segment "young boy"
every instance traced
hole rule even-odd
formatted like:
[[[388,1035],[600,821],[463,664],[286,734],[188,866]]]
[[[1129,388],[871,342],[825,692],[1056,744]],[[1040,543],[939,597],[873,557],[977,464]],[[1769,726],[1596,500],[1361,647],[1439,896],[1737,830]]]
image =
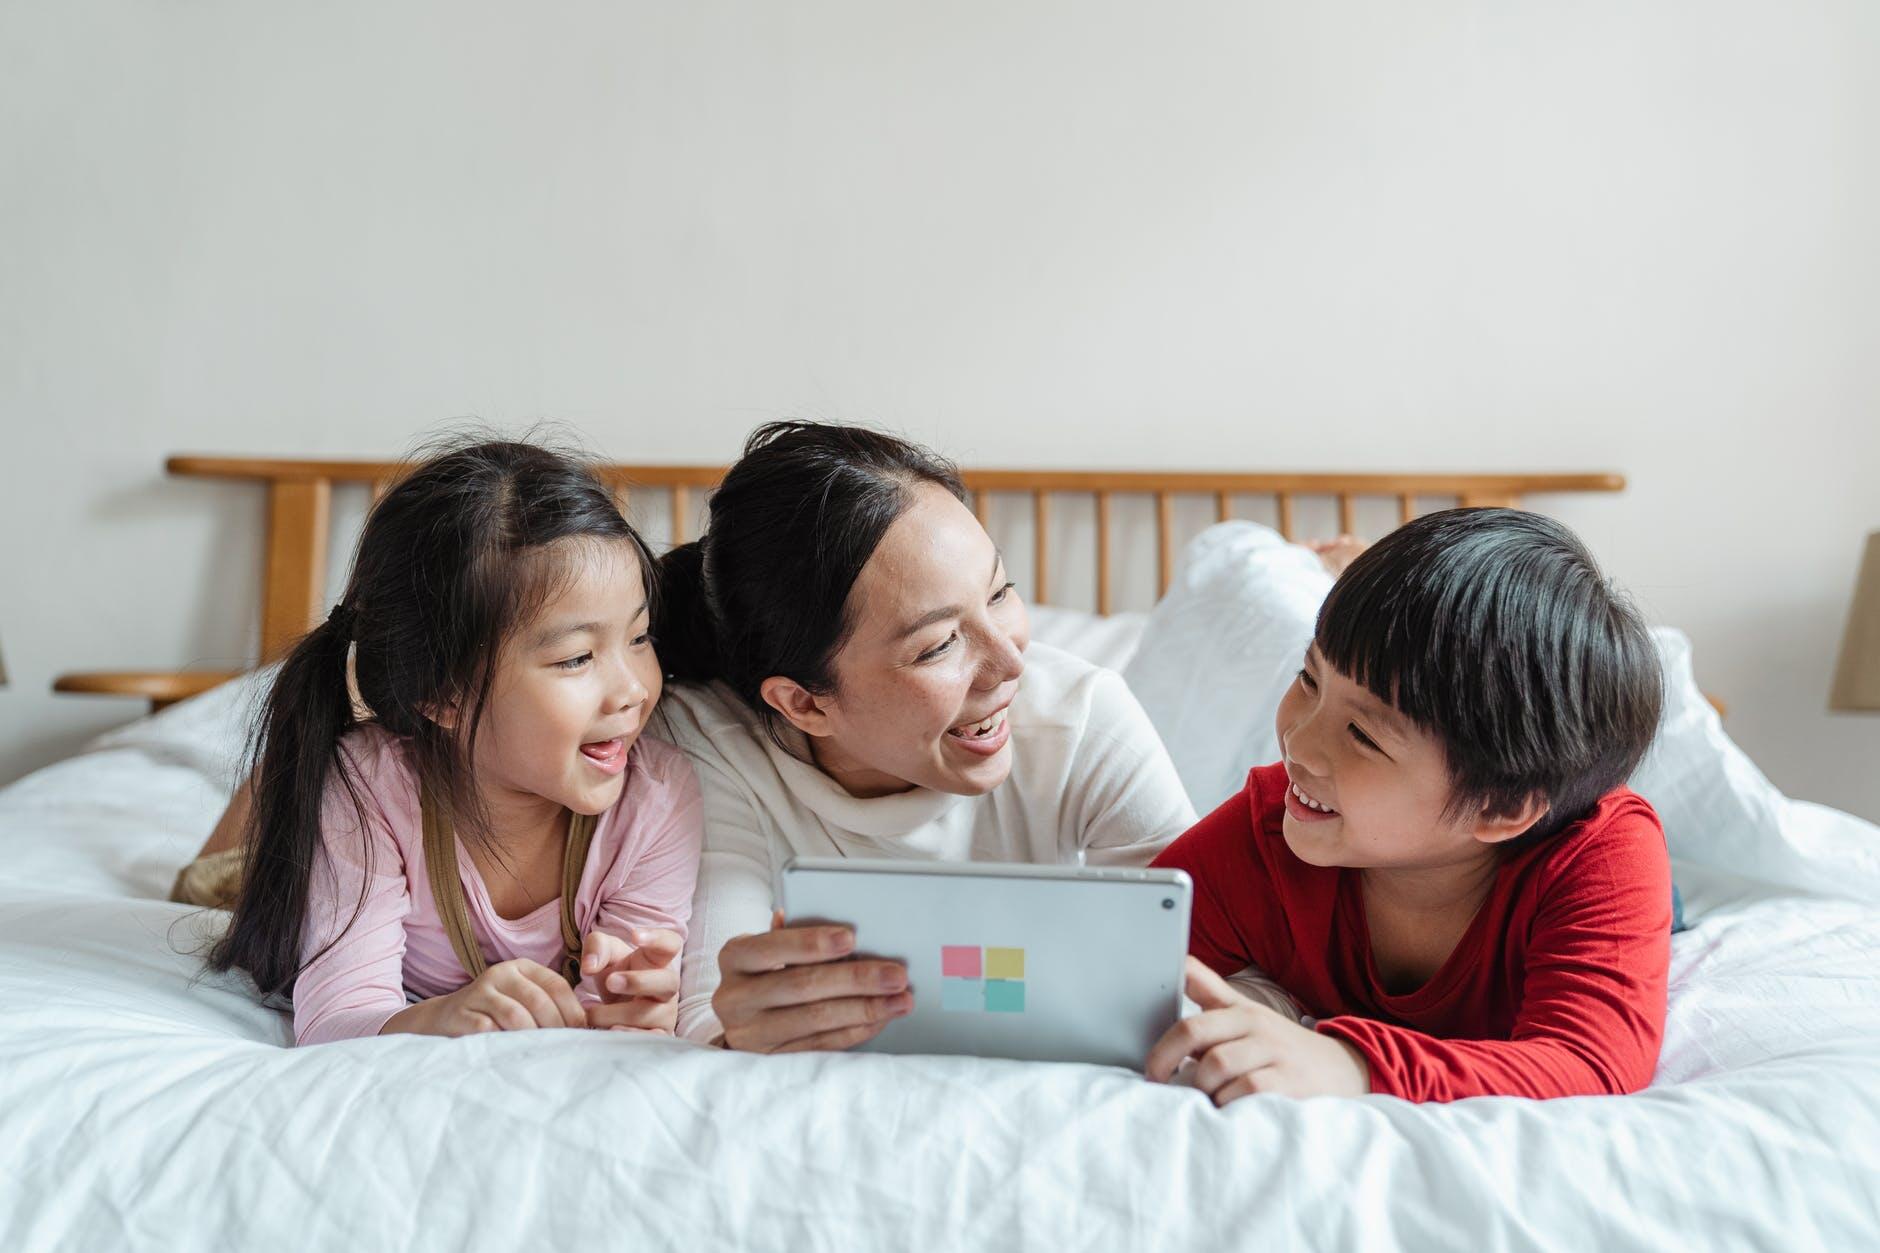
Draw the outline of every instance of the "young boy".
[[[1148,1077],[1166,1081],[1186,1057],[1198,1059],[1193,1080],[1219,1104],[1259,1091],[1293,1095],[1385,1093],[1423,1102],[1491,1094],[1537,1097],[1637,1091],[1652,1077],[1665,1018],[1672,889],[1663,831],[1649,804],[1622,786],[1653,739],[1663,686],[1650,634],[1569,529],[1537,515],[1502,509],[1458,509],[1416,518],[1355,559],[1328,594],[1302,669],[1277,711],[1283,761],[1251,770],[1246,787],[1165,850],[1154,865],[1185,869],[1196,882],[1187,993],[1204,1011],[1169,1030],[1148,1057]],[[1262,974],[1274,979],[1306,1014],[1306,1024],[1239,993],[1223,977]]]

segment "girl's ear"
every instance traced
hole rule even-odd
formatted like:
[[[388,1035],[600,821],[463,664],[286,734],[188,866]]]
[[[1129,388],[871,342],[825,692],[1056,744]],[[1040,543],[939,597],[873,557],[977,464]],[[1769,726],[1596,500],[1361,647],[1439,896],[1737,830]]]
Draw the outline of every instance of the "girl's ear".
[[[1548,811],[1547,801],[1543,793],[1533,792],[1523,799],[1520,804],[1507,811],[1485,811],[1477,817],[1473,837],[1484,844],[1496,844],[1519,837],[1535,825]]]
[[[445,703],[431,704],[427,703],[419,708],[423,716],[448,732],[455,733],[458,729],[459,710],[455,703]]]
[[[760,693],[765,702],[805,735],[824,737],[834,733],[824,704],[824,700],[792,680],[781,676],[771,676],[760,684]]]

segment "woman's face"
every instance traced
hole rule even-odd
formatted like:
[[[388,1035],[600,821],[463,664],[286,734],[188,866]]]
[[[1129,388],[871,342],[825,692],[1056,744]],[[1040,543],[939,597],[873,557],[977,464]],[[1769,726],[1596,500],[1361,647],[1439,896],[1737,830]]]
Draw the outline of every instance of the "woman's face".
[[[849,592],[848,609],[855,629],[832,660],[834,692],[813,698],[817,716],[791,719],[808,733],[817,764],[855,796],[883,795],[917,786],[963,795],[985,794],[1003,782],[1011,768],[1010,730],[1004,716],[1017,691],[1029,635],[1029,620],[992,541],[973,514],[946,490],[926,482],[914,489],[912,503],[888,530]]]

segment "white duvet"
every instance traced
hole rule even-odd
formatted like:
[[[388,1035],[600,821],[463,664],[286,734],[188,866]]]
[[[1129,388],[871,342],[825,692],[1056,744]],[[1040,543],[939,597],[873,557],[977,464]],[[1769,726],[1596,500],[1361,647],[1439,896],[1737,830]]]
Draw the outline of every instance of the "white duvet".
[[[0,1249],[604,1248],[1222,1248],[1870,1248],[1880,1244],[1880,913],[1857,870],[1874,858],[1873,827],[1809,806],[1769,806],[1771,863],[1808,862],[1867,901],[1803,895],[1681,860],[1678,873],[1697,927],[1674,942],[1668,1037],[1655,1085],[1641,1096],[1536,1102],[1491,1098],[1423,1108],[1398,1101],[1249,1099],[1217,1112],[1202,1095],[1108,1068],[854,1055],[759,1058],[609,1034],[542,1032],[447,1041],[398,1036],[290,1051],[285,1022],[187,956],[204,917],[159,899],[226,799],[243,689],[235,685],[108,737],[93,749],[0,791]]]

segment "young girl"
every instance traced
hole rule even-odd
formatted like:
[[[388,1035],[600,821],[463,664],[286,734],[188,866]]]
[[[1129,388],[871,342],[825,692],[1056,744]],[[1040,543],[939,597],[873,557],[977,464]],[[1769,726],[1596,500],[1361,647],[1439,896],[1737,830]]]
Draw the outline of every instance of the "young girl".
[[[498,442],[460,448],[424,463],[384,497],[369,517],[341,604],[285,658],[264,710],[233,925],[209,956],[213,969],[245,969],[265,996],[291,991],[298,1044],[398,1032],[446,1035],[555,1026],[672,1030],[680,952],[703,838],[698,785],[678,751],[640,736],[661,693],[661,673],[648,632],[652,558],[604,485],[582,465],[533,444]]]

